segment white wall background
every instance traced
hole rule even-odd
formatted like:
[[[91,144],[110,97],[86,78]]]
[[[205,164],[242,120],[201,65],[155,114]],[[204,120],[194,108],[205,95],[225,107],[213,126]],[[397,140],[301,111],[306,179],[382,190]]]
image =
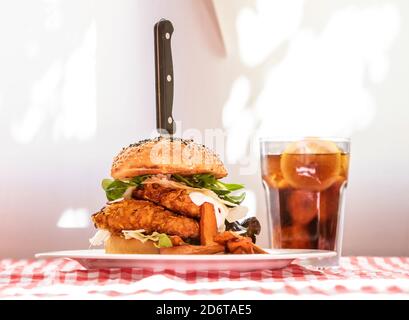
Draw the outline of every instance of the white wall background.
[[[258,171],[251,175],[241,175],[240,169],[257,160],[257,154],[249,152],[249,142],[253,136],[277,134],[320,134],[351,135],[353,140],[351,174],[347,200],[344,254],[381,255],[409,255],[409,203],[407,199],[409,183],[409,1],[341,0],[331,1],[215,0],[215,7],[209,0],[87,0],[2,0],[0,4],[0,130],[1,146],[0,169],[0,257],[29,257],[35,252],[58,249],[86,248],[94,227],[89,224],[89,215],[103,206],[105,199],[99,180],[108,176],[112,157],[125,145],[150,135],[155,124],[154,105],[153,24],[163,16],[174,22],[173,53],[175,73],[174,115],[184,128],[224,128],[227,134],[227,161],[230,171],[229,180],[245,183],[250,191],[249,204],[261,220],[266,220],[264,200]],[[268,243],[264,231],[261,243]],[[60,228],[71,225],[79,228]]]

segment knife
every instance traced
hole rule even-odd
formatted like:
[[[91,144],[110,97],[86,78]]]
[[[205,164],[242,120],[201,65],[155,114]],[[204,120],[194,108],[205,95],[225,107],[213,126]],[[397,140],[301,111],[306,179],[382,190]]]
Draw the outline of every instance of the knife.
[[[173,135],[176,129],[172,114],[174,87],[174,82],[173,67],[171,47],[171,39],[174,29],[172,23],[168,20],[162,19],[154,25],[155,51],[155,71],[156,93],[156,114],[157,130],[160,135]]]

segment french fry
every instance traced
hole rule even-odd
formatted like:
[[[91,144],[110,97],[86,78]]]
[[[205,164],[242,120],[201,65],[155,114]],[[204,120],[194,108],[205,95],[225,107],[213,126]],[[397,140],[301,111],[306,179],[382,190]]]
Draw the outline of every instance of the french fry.
[[[239,249],[245,253],[250,254],[254,254],[254,251],[252,245],[253,243],[245,238],[242,239],[232,240],[231,240],[227,242],[227,248],[229,252],[234,253]]]
[[[215,214],[214,207],[211,203],[206,202],[201,205],[200,210],[201,217],[200,220],[200,244],[206,246],[215,244],[214,238],[217,234],[217,223]]]
[[[229,231],[225,231],[223,232],[218,234],[214,237],[214,241],[220,244],[224,244],[230,240],[234,240],[237,239],[237,235]]]
[[[181,237],[177,236],[171,236],[169,237],[171,241],[173,246],[179,246],[184,245],[186,244]]]
[[[254,244],[253,247],[254,253],[257,254],[268,254],[268,252],[267,252],[260,247]]]
[[[184,245],[164,248],[160,248],[160,254],[169,254],[173,255],[184,254],[189,255],[212,254],[223,253],[225,249],[225,247],[221,245],[217,244],[213,244],[213,245],[204,246],[200,245],[201,246],[191,245]]]
[[[241,236],[233,232],[229,231],[225,231],[216,235],[214,238],[215,242],[226,246],[226,252],[234,254],[266,254],[268,253],[252,242],[251,238]]]

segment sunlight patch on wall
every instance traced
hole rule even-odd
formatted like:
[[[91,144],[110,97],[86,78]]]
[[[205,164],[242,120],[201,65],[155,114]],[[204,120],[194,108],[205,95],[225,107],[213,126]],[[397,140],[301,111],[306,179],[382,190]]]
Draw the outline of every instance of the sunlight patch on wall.
[[[240,56],[244,64],[253,67],[261,63],[279,46],[299,28],[303,14],[304,0],[294,0],[290,1],[274,0],[256,0],[256,10],[251,9],[246,7],[240,11],[236,23],[238,35],[238,43]]]
[[[55,120],[53,134],[55,140],[62,138],[68,139],[75,138],[79,140],[87,140],[95,135],[97,122],[96,107],[96,23],[93,21],[84,36],[82,45],[74,51],[68,59],[64,67],[64,83],[61,96],[62,106],[61,110]]]
[[[49,31],[53,31],[59,29],[62,25],[62,14],[60,6],[60,0],[43,0],[45,7],[46,16],[44,20],[44,28]]]
[[[76,209],[72,208],[68,208],[62,213],[57,223],[57,227],[62,228],[86,228],[89,226],[90,220],[89,216],[89,212],[87,209],[83,208],[78,208]]]
[[[243,145],[246,146],[255,125],[254,118],[251,114],[252,111],[245,107],[250,96],[250,81],[244,76],[238,78],[233,84],[231,90],[228,100],[227,100],[223,109],[222,120],[227,133],[226,150],[225,154],[227,157],[227,161],[232,164],[236,163],[245,156],[245,149],[242,148]]]

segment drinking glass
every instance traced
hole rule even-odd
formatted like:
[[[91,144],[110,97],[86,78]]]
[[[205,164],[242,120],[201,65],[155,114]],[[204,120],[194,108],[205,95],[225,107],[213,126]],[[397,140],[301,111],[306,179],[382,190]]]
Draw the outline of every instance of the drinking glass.
[[[271,245],[272,249],[318,249],[336,251],[336,256],[319,260],[307,261],[306,265],[313,264],[318,267],[338,266],[341,251],[343,226],[345,191],[347,185],[350,153],[350,139],[336,138],[297,138],[293,139],[260,139],[262,180],[266,195]]]

